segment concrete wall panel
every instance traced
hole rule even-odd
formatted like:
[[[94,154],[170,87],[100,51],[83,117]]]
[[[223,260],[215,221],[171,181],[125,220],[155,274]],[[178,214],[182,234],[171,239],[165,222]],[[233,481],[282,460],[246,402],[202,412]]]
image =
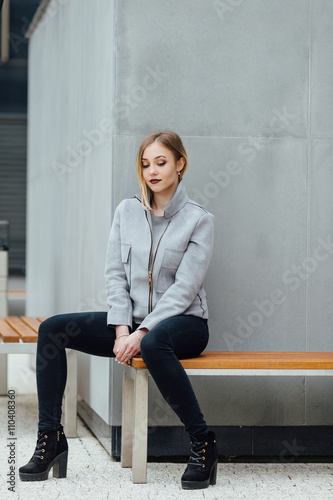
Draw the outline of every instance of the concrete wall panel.
[[[249,136],[264,135],[273,109],[281,110],[285,108],[287,112],[296,115],[292,130],[276,126],[272,132],[274,137],[303,137],[307,129],[309,0],[295,0],[291,2],[253,0],[249,2],[240,2],[224,14],[222,6],[232,2],[204,2],[200,0],[185,2],[139,1],[129,0],[119,5],[118,27],[117,102],[117,132],[125,134],[144,134],[152,128],[165,127],[175,129],[183,135],[200,136]]]
[[[333,4],[330,0],[319,0],[317,1],[312,1],[312,14],[311,18],[312,22],[311,41],[311,133],[313,137],[321,137],[332,138],[333,132],[333,118],[332,114],[333,104],[332,86],[333,72],[332,66],[330,63],[333,57],[333,34],[332,30]]]

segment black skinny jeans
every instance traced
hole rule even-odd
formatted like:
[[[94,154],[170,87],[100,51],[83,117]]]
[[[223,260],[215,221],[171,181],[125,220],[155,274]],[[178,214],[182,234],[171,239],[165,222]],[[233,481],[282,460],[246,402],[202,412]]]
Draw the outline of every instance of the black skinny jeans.
[[[67,365],[65,348],[69,348],[90,354],[106,357],[114,357],[113,349],[115,337],[115,329],[107,326],[107,312],[89,312],[57,315],[49,318],[42,323],[39,328],[36,363],[38,401],[39,407],[39,430],[56,430],[60,427],[62,400],[67,378]],[[207,435],[207,427],[188,377],[179,361],[184,358],[197,357],[206,347],[209,335],[207,321],[198,317],[187,315],[181,315],[164,320],[146,334],[141,341],[141,354],[148,369],[163,397],[178,416],[184,425],[191,438],[202,439]]]

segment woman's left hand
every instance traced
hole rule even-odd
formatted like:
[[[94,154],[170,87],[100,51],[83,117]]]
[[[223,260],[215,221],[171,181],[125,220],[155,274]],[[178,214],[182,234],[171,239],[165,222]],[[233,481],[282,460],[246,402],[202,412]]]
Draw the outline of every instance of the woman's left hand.
[[[130,365],[129,361],[137,354],[140,352],[140,341],[138,336],[142,339],[146,332],[145,330],[138,330],[132,333],[122,342],[116,350],[116,360],[121,363],[127,366]]]

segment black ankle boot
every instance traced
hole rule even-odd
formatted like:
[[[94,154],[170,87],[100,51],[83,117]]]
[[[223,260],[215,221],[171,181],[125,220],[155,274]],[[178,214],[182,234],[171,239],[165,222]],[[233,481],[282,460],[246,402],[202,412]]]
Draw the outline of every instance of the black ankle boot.
[[[38,431],[37,435],[38,435],[36,447],[33,455],[29,462],[24,466],[19,468],[19,476],[22,481],[38,481],[47,480],[50,469],[53,467],[53,477],[60,478],[66,477],[67,469],[68,447],[67,440],[62,427],[57,431]]]
[[[216,444],[215,435],[213,432],[209,431],[207,441],[192,441],[191,455],[186,469],[181,479],[182,489],[201,489],[206,488],[210,485],[216,485],[216,478],[218,459],[218,452]]]

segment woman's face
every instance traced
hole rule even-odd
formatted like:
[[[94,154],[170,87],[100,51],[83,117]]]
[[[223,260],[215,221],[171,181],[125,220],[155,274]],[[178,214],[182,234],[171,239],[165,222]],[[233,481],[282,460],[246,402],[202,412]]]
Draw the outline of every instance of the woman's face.
[[[176,190],[178,185],[178,173],[183,167],[184,163],[184,159],[182,158],[177,162],[172,152],[167,148],[158,142],[154,142],[143,151],[142,160],[142,172],[144,180],[153,193],[167,195],[171,198]]]

